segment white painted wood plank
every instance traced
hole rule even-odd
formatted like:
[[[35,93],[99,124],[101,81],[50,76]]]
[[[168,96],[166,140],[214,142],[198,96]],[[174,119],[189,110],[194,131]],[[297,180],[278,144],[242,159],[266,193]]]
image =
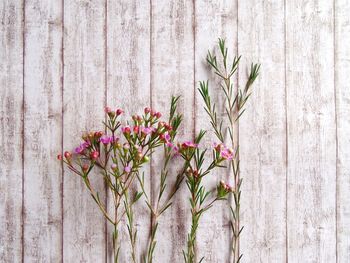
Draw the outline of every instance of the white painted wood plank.
[[[104,118],[105,90],[105,34],[104,30],[105,24],[105,3],[101,1],[81,1],[64,1],[64,94],[64,113],[63,130],[64,149],[73,150],[80,141],[82,132],[103,129],[102,121]],[[63,262],[105,262],[106,256],[105,221],[100,211],[89,194],[80,178],[70,172],[69,169],[65,169],[63,183],[64,193],[63,207],[64,211],[63,228],[64,233],[63,240]],[[105,191],[103,181],[100,174],[91,174],[91,183],[100,194],[103,201]]]
[[[194,70],[193,66],[194,60],[193,40],[194,36],[193,27],[193,17],[194,7],[191,1],[177,1],[170,3],[161,0],[152,2],[152,40],[151,63],[152,107],[163,113],[167,121],[168,117],[171,96],[182,96],[179,101],[178,111],[184,115],[184,119],[182,123],[182,127],[179,131],[178,138],[187,139],[192,139],[194,135]],[[190,225],[190,208],[188,202],[189,193],[184,183],[173,199],[173,205],[159,219],[159,224],[157,236],[157,245],[155,253],[156,262],[183,262],[182,250],[185,249],[187,235]],[[154,195],[155,199],[158,192],[159,181],[162,165],[163,165],[160,153],[153,163],[152,170],[152,180]],[[176,159],[170,165],[168,186],[173,185],[178,172],[181,170],[181,165],[174,163],[182,160]]]
[[[62,6],[60,2],[54,1],[49,3],[27,0],[25,4],[25,31],[24,98],[25,102],[24,115],[24,176],[23,182],[24,186],[24,262],[58,262],[62,260],[62,212],[61,199],[62,193],[61,189],[62,177],[61,164],[56,159],[57,154],[62,151],[62,144],[61,140],[62,134],[62,85],[61,81],[62,71],[62,62],[61,58],[62,46]]]
[[[195,0],[195,74],[196,90],[199,86],[198,81],[209,80],[209,90],[212,101],[217,105],[218,116],[223,117],[225,113],[224,106],[224,95],[219,85],[219,80],[210,69],[205,61],[208,50],[213,51],[213,47],[217,48],[218,38],[224,38],[229,49],[231,59],[235,54],[237,43],[237,1],[217,1]],[[231,236],[229,204],[224,201],[216,203],[202,218],[198,232],[198,242],[197,246],[199,259],[204,256],[204,262],[229,262],[231,245]],[[196,134],[202,129],[209,130],[204,140],[207,147],[212,147],[213,142],[218,142],[214,134],[207,115],[203,108],[204,104],[202,99],[198,91],[196,91],[196,113],[195,118]],[[214,189],[221,180],[229,181],[228,171],[220,170],[216,170],[216,172],[210,173],[205,180],[207,189]],[[210,153],[207,157],[211,158]]]
[[[150,1],[133,1],[125,0],[123,1],[108,1],[107,4],[107,67],[107,104],[111,107],[121,107],[125,112],[124,116],[130,119],[133,114],[142,114],[144,107],[149,107],[151,103],[150,94]],[[147,245],[150,225],[150,216],[149,211],[142,198],[133,206],[135,215],[135,222],[138,233],[138,237],[136,246],[138,255],[140,255]],[[120,233],[122,241],[120,254],[119,258],[120,262],[131,262],[130,243],[125,222],[126,221],[122,221],[123,226]],[[111,240],[112,227],[109,225],[108,234],[108,251],[109,262],[113,262],[113,246]],[[150,165],[145,165],[143,170],[145,173],[146,187],[149,188],[150,170]],[[113,201],[110,195],[108,199],[110,212],[113,213]]]
[[[337,262],[348,262],[350,259],[350,203],[349,205],[350,196],[349,192],[350,186],[350,139],[349,135],[350,131],[350,90],[348,78],[350,67],[350,50],[348,44],[350,40],[350,2],[342,0],[335,0],[335,78],[336,98],[337,130],[337,152],[338,156],[337,163]]]
[[[20,262],[22,257],[22,182],[22,156],[23,140],[22,136],[23,126],[22,120],[23,90],[23,1],[12,0],[0,2],[0,110],[0,127],[1,133],[0,142],[2,153],[0,157],[0,262]]]
[[[336,176],[336,147],[334,94],[333,17],[333,1],[302,1],[298,2],[286,1],[286,70],[288,149],[287,207],[288,229],[288,262],[295,262],[305,261],[310,262],[334,262],[336,255],[336,220],[335,216]]]
[[[252,94],[246,106],[246,110],[239,121],[240,163],[242,183],[242,225],[244,229],[241,235],[241,244],[240,251],[243,255],[243,262],[286,262],[286,256],[286,128],[285,85],[285,62],[284,1],[250,1],[240,1],[238,13],[239,29],[238,35],[239,39],[238,51],[242,58],[239,70],[239,79],[240,87],[244,88],[252,62],[262,64],[261,74],[257,79],[252,89]]]

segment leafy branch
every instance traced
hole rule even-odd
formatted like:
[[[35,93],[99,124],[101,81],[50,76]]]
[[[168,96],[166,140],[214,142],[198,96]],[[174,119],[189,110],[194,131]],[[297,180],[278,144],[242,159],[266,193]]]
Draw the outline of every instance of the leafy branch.
[[[232,148],[236,148],[236,155],[231,161],[232,172],[234,183],[232,194],[234,202],[234,207],[230,206],[231,210],[232,220],[231,224],[232,232],[232,245],[233,263],[238,263],[242,257],[239,250],[239,240],[243,227],[240,227],[240,209],[241,189],[242,179],[240,178],[239,161],[239,148],[238,141],[236,141],[235,134],[236,123],[245,111],[246,104],[251,95],[252,90],[252,86],[259,74],[260,68],[260,64],[251,64],[250,71],[245,85],[243,89],[239,88],[235,89],[232,79],[233,75],[237,71],[241,56],[235,56],[230,66],[228,63],[228,48],[226,47],[225,40],[219,38],[218,46],[220,57],[219,59],[216,55],[208,51],[206,61],[213,71],[221,80],[220,87],[223,93],[225,101],[225,105],[226,129],[228,131]],[[211,100],[209,92],[209,82],[201,81],[198,89],[201,95],[205,105],[204,108],[209,117],[211,125],[218,140],[219,140],[223,143],[226,140],[223,132],[223,126],[224,120],[219,120],[215,105]]]

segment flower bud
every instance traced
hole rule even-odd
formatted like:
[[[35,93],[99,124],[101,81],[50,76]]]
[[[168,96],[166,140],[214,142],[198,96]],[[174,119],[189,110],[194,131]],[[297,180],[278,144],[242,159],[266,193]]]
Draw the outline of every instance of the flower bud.
[[[111,108],[109,107],[105,107],[104,111],[106,112],[104,113],[110,114],[108,113],[112,112]]]
[[[90,158],[94,160],[97,160],[99,156],[99,152],[98,151],[94,151],[90,153]]]
[[[66,159],[70,159],[72,156],[73,155],[69,152],[67,150],[64,154],[64,156]]]
[[[82,167],[82,170],[85,174],[87,172],[90,167],[88,164],[84,164]]]
[[[116,171],[118,167],[117,166],[114,162],[111,166],[111,169],[114,171]]]
[[[57,157],[58,160],[62,160],[62,155],[60,154],[58,154]]]
[[[159,119],[162,115],[160,112],[156,112],[154,115],[155,117]]]
[[[126,126],[121,129],[124,134],[130,134],[131,130],[129,126]]]
[[[103,134],[103,132],[101,131],[96,131],[94,134],[94,136],[98,138],[102,136]]]
[[[117,109],[116,112],[117,116],[121,115],[121,114],[125,112],[121,109]]]
[[[139,126],[134,126],[133,131],[136,135],[137,134],[139,133]]]
[[[151,109],[148,107],[147,106],[144,110],[144,113],[147,114],[151,112]]]
[[[144,164],[145,163],[149,161],[149,157],[148,156],[144,156],[142,160],[143,160]]]

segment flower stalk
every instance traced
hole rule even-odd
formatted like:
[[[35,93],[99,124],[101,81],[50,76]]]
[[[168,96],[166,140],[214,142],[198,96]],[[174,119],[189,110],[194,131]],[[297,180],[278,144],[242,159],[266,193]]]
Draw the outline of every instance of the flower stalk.
[[[150,110],[145,110],[145,114],[141,116],[137,115],[132,116],[131,127],[128,121],[123,126],[120,117],[124,112],[120,109],[113,111],[109,107],[105,107],[106,119],[103,123],[105,127],[106,132],[99,131],[86,133],[82,137],[83,141],[75,150],[73,154],[67,151],[63,156],[59,154],[58,159],[66,164],[71,171],[81,177],[96,204],[97,204],[103,215],[113,226],[112,240],[113,242],[113,254],[114,262],[118,262],[118,256],[120,252],[121,246],[119,239],[119,225],[122,219],[126,217],[131,253],[133,262],[137,263],[137,253],[136,248],[137,230],[134,224],[134,217],[133,206],[141,197],[145,191],[137,192],[132,195],[130,191],[133,184],[137,183],[136,178],[140,178],[140,171],[144,164],[148,162],[151,154],[159,147],[171,143],[163,139],[167,137],[170,125],[164,122],[160,121],[161,113]],[[114,211],[114,215],[110,214],[100,198],[99,192],[91,184],[90,179],[93,170],[98,172],[102,177],[113,199]]]
[[[191,219],[191,228],[187,238],[187,246],[186,251],[183,251],[183,255],[185,263],[197,263],[198,258],[197,245],[197,232],[201,216],[213,206],[216,201],[225,200],[225,196],[230,192],[231,188],[223,188],[219,185],[217,188],[217,195],[209,202],[207,202],[208,197],[212,194],[212,191],[207,191],[202,182],[203,178],[213,171],[212,170],[218,167],[223,167],[222,162],[232,157],[231,155],[225,155],[227,150],[225,147],[221,148],[221,146],[213,148],[213,157],[209,166],[205,169],[203,167],[207,150],[206,148],[202,150],[198,148],[198,145],[205,134],[205,131],[200,131],[194,142],[186,142],[179,145],[179,151],[181,156],[185,161],[188,167],[186,171],[186,184],[190,193]],[[204,257],[202,257],[199,261],[200,262],[204,261]]]
[[[259,74],[260,64],[252,64],[247,81],[243,89],[235,88],[232,79],[237,70],[241,57],[235,56],[230,66],[228,64],[228,51],[224,39],[219,39],[218,46],[220,57],[220,62],[219,64],[217,56],[209,51],[206,60],[208,64],[214,72],[221,80],[220,87],[223,93],[225,101],[225,111],[226,123],[223,119],[219,120],[217,116],[216,105],[212,103],[209,93],[209,81],[204,81],[200,82],[199,91],[205,104],[204,108],[209,117],[211,125],[217,138],[221,143],[225,143],[226,137],[223,130],[227,130],[229,135],[230,146],[236,149],[235,157],[231,161],[230,165],[232,169],[231,173],[233,178],[233,187],[232,194],[234,202],[234,207],[230,206],[232,220],[231,224],[232,232],[232,262],[236,263],[240,262],[242,255],[239,247],[240,239],[240,235],[243,229],[240,225],[240,210],[241,188],[242,180],[240,177],[239,162],[239,143],[235,131],[237,128],[237,122],[245,111],[245,106],[251,94],[252,85]]]

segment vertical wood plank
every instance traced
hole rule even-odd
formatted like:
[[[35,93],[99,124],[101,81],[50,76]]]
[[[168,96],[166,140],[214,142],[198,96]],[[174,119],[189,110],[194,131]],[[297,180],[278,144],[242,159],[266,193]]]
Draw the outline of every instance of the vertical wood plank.
[[[62,228],[61,185],[62,181],[61,164],[56,159],[57,154],[61,151],[62,121],[62,91],[61,87],[62,63],[61,59],[62,45],[62,4],[56,0],[49,3],[33,0],[27,0],[25,4],[25,32],[24,98],[25,102],[24,115],[24,188],[24,261],[57,262],[62,261],[61,247],[62,241]]]
[[[244,87],[248,76],[248,72],[251,62],[262,63],[262,72],[253,86],[253,92],[246,106],[246,110],[239,122],[240,162],[242,185],[242,225],[244,229],[241,236],[241,251],[244,262],[286,262],[286,256],[286,118],[285,95],[285,42],[284,19],[284,1],[260,1],[250,0],[239,2],[238,19],[239,23],[238,42],[238,51],[242,58],[239,70],[239,79],[240,87]]]
[[[125,116],[129,118],[135,114],[142,114],[144,107],[149,107],[151,102],[150,95],[151,94],[150,87],[150,1],[134,1],[125,0],[116,2],[109,0],[107,4],[107,104],[112,107],[121,107],[125,112]],[[138,238],[136,246],[138,255],[144,250],[147,244],[150,226],[150,217],[149,212],[142,198],[133,207]],[[122,262],[131,262],[130,244],[125,221],[123,221],[120,235],[122,240],[121,248],[119,259]],[[113,228],[109,227],[108,232],[108,262],[113,262],[113,248],[110,235]],[[150,165],[144,165],[145,178],[145,184],[148,190],[150,179]],[[110,195],[108,199],[110,212],[113,214],[113,202]]]
[[[194,123],[194,75],[193,60],[194,56],[193,45],[193,27],[192,27],[194,7],[191,1],[182,1],[168,2],[160,0],[158,1],[152,1],[152,21],[151,28],[152,32],[151,53],[151,76],[152,98],[152,107],[165,115],[164,118],[168,120],[168,115],[171,96],[181,95],[178,108],[178,111],[184,115],[182,127],[179,131],[178,138],[187,139],[192,139],[194,135],[193,131]],[[182,250],[186,247],[186,237],[189,230],[189,208],[188,201],[189,193],[184,183],[173,199],[173,206],[160,217],[157,238],[158,241],[155,253],[156,262],[162,262],[166,259],[167,262],[183,262]],[[162,164],[162,159],[158,157],[152,166],[152,179],[154,198],[158,192],[159,182]],[[172,164],[170,172],[168,185],[172,185],[175,180],[178,171],[182,168]]]
[[[76,1],[64,0],[64,86],[63,93],[64,113],[63,128],[64,149],[72,150],[80,142],[82,132],[103,129],[102,121],[104,117],[105,91],[105,34],[104,30],[105,24],[105,2],[97,0],[91,1],[82,0]],[[64,190],[64,198],[63,202],[64,214],[63,227],[64,231],[63,250],[63,262],[105,262],[106,253],[105,232],[105,221],[100,211],[88,193],[81,179],[70,172],[69,169],[65,169],[63,182]],[[92,184],[103,200],[105,191],[101,175],[96,173],[91,175]]]
[[[306,261],[311,262],[333,262],[336,257],[336,221],[335,217],[336,175],[336,146],[334,97],[333,12],[333,1],[305,1],[300,2],[286,1],[286,70],[288,149],[288,186],[287,207],[288,229],[287,235],[288,241],[288,262],[295,262]]]
[[[348,81],[348,76],[350,68],[350,52],[348,45],[350,38],[350,2],[342,0],[335,0],[335,77],[336,99],[337,129],[337,189],[337,262],[348,262],[350,259],[350,203],[349,205],[350,196],[349,192],[350,186],[350,139],[349,135],[350,127],[350,91]]]
[[[2,152],[0,159],[0,262],[20,262],[22,257],[22,166],[22,157],[23,139],[22,137],[23,125],[22,119],[23,111],[22,107],[23,103],[23,20],[24,16],[23,9],[23,1],[10,0],[0,2],[0,30],[1,34],[0,41],[0,126],[1,133],[0,142]]]
[[[209,90],[212,101],[216,103],[219,118],[225,114],[224,105],[223,94],[217,78],[207,65],[205,61],[208,49],[213,51],[213,47],[217,45],[219,37],[225,39],[230,53],[230,60],[235,54],[237,43],[237,1],[218,1],[196,0],[195,3],[195,76],[196,90],[199,86],[199,81],[205,80],[209,80]],[[199,258],[204,256],[206,262],[228,262],[230,254],[231,240],[230,218],[229,206],[227,202],[218,202],[202,217],[198,234],[198,244]],[[196,111],[195,120],[197,133],[202,129],[209,131],[205,138],[205,146],[212,147],[213,143],[218,141],[212,131],[212,128],[209,122],[209,118],[203,108],[204,104],[197,89],[195,102]],[[207,189],[214,189],[218,183],[222,180],[228,181],[229,179],[227,171],[219,170],[215,172],[211,173],[204,179]]]

